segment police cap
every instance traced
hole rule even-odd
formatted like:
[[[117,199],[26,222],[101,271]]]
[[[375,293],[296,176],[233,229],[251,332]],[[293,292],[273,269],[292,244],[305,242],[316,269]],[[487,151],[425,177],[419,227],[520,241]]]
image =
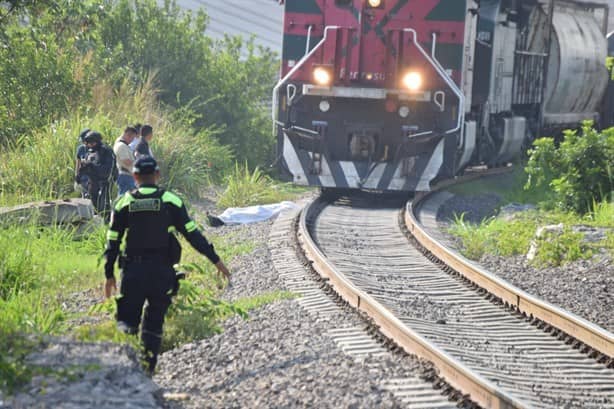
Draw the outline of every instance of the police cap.
[[[136,160],[133,166],[133,173],[141,175],[152,174],[159,170],[158,164],[154,158],[150,156],[143,156]]]

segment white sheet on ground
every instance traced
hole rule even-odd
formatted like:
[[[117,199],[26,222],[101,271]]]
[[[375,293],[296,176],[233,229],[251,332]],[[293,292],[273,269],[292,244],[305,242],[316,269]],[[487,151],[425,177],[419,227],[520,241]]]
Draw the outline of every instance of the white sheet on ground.
[[[226,224],[245,224],[259,222],[267,220],[275,216],[284,211],[297,209],[300,207],[293,202],[287,201],[282,201],[284,202],[273,204],[252,206],[241,208],[228,208],[221,214],[217,216],[220,219]]]

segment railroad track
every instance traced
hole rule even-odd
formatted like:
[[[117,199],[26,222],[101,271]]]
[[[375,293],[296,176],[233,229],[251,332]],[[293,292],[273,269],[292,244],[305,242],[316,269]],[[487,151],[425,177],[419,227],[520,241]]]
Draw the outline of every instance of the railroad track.
[[[614,342],[611,334],[571,315],[525,295],[507,298],[489,284],[478,285],[475,275],[470,280],[424,255],[422,248],[411,245],[405,234],[400,210],[405,204],[397,199],[365,196],[332,200],[318,199],[302,212],[299,228],[299,235],[305,252],[317,271],[328,280],[338,294],[353,306],[367,313],[383,334],[405,349],[434,363],[444,380],[485,408],[614,408],[614,371],[611,367],[611,355],[606,355]],[[569,334],[552,327],[557,323],[584,329]],[[532,308],[533,316],[523,313],[530,300],[541,308]],[[420,225],[416,220],[409,228],[417,232]],[[564,317],[555,321],[550,318],[559,313]],[[436,246],[438,240],[431,238],[430,246]],[[455,268],[462,271],[457,259]]]

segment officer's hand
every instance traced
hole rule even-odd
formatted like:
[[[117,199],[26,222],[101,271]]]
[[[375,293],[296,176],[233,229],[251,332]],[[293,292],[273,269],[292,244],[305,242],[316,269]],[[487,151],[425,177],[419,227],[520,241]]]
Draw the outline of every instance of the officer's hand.
[[[115,278],[108,278],[105,283],[105,297],[108,298],[112,296],[116,291],[116,283]]]
[[[221,273],[225,279],[229,281],[230,279],[230,273],[229,271],[223,262],[220,260],[214,265],[217,267],[218,273],[219,274]]]

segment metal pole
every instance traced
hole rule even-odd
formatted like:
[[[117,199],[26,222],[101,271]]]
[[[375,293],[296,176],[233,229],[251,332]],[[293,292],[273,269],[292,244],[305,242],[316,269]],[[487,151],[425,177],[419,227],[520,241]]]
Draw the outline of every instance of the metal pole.
[[[542,128],[543,128],[545,111],[546,106],[545,95],[547,83],[548,71],[548,65],[550,54],[552,38],[552,34],[554,30],[553,23],[554,4],[554,0],[550,0],[549,4],[548,17],[549,21],[548,26],[548,31],[546,41],[546,48],[544,64],[542,72],[541,103],[541,107],[538,120],[537,135],[533,138],[535,139],[541,136]]]

